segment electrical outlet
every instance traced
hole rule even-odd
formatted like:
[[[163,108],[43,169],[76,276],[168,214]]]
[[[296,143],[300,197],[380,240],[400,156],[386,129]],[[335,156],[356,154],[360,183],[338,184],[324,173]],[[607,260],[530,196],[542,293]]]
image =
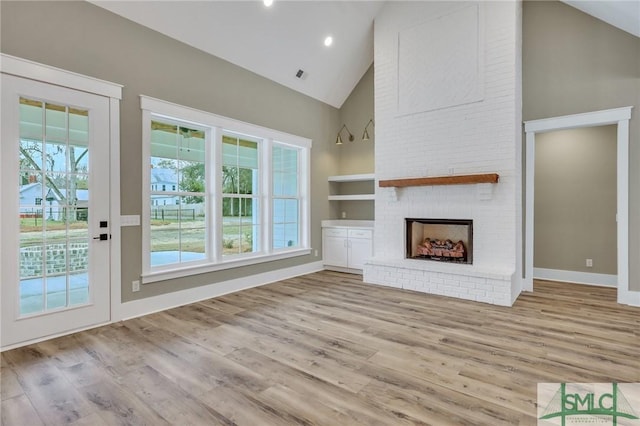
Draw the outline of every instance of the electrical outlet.
[[[342,219],[345,219],[347,216],[347,214],[344,210],[341,214]]]
[[[318,250],[316,249],[314,253],[316,258],[317,256],[318,258]]]
[[[140,281],[138,280],[134,280],[136,281],[132,281],[132,292],[136,292],[140,291]]]
[[[586,259],[586,267],[593,267],[593,259]]]

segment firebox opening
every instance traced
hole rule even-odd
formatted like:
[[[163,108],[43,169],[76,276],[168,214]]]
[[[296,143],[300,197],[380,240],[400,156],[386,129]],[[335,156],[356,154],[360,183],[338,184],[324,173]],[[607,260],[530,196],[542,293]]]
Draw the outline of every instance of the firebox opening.
[[[473,221],[458,219],[436,219],[406,218],[406,258],[424,260],[468,264],[472,264],[473,250]]]

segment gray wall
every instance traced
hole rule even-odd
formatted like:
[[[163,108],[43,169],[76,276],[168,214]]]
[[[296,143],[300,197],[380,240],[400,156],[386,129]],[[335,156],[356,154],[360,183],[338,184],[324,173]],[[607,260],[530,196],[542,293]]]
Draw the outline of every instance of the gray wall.
[[[525,1],[523,12],[523,120],[530,120],[634,105],[630,127],[630,212],[629,246],[630,266],[630,289],[640,291],[640,179],[640,118],[638,109],[640,105],[640,39],[589,16],[571,7],[557,1]],[[607,241],[595,241],[605,245]]]
[[[339,151],[338,160],[339,174],[351,174],[370,173],[374,172],[375,126],[369,126],[368,130],[371,138],[368,142],[362,140],[364,128],[370,119],[374,118],[374,67],[371,65],[342,106],[340,112],[341,125],[345,123],[354,136],[354,141],[350,142],[343,136],[343,145],[334,147]]]
[[[617,137],[617,126],[601,126],[544,133],[536,135],[534,237],[534,267],[539,268],[617,275],[616,173]],[[586,258],[593,259],[593,268],[586,267]]]
[[[354,136],[354,142],[349,142],[344,131],[342,135],[343,145],[337,146],[333,144],[333,151],[337,159],[338,169],[338,174],[345,175],[351,174],[374,173],[375,126],[368,126],[369,141],[362,141],[364,129],[370,119],[374,118],[374,69],[373,64],[364,75],[341,107],[339,116],[340,122],[338,129],[344,123]],[[331,202],[332,218],[336,219],[341,217],[341,213],[345,212],[348,219],[374,220],[374,201],[349,201]],[[373,185],[369,182],[360,182],[347,184],[331,184],[336,187],[331,192],[344,194],[369,193],[373,191]]]
[[[128,215],[141,214],[143,200],[141,196],[141,113],[138,96],[142,94],[313,139],[312,164],[311,245],[321,253],[321,234],[320,221],[329,217],[327,176],[337,173],[334,142],[339,123],[339,110],[293,91],[231,64],[195,49],[85,2],[19,2],[1,1],[0,48],[1,52],[125,85],[121,107],[121,212]],[[144,285],[139,293],[131,293],[131,281],[138,279],[141,272],[141,227],[124,227],[122,231],[122,299],[127,301],[321,260],[312,255]]]

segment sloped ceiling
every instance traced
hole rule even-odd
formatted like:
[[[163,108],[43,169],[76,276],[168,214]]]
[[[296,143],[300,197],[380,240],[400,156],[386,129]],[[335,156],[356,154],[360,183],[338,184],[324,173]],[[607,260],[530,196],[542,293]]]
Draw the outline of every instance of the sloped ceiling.
[[[563,2],[579,10],[638,37],[640,37],[640,0],[618,0],[600,1],[578,0],[563,0]]]
[[[90,1],[114,13],[235,64],[278,83],[338,108],[341,106],[373,61],[373,20],[384,5],[384,1],[327,1],[321,0],[275,1],[271,7],[265,7],[262,1],[173,1],[169,0],[129,1]],[[634,35],[640,38],[640,0],[564,0],[565,3]],[[322,43],[328,34],[334,38],[333,46],[327,47]],[[297,70],[303,70],[301,78],[296,77]]]
[[[97,5],[133,21],[242,67],[299,92],[339,108],[373,62],[373,20],[385,2],[367,1],[275,1],[271,7],[265,7],[262,1],[91,1]],[[333,37],[333,46],[324,47],[324,38],[329,35]],[[299,69],[304,71],[301,78],[296,78]]]

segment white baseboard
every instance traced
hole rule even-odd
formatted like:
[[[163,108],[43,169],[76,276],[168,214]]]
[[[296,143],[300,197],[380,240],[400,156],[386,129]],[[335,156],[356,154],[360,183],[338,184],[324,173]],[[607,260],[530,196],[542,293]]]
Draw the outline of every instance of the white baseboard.
[[[638,307],[640,307],[640,291],[620,290],[618,292],[618,303]]]
[[[113,318],[113,322],[130,319],[211,298],[259,286],[302,275],[320,271],[324,269],[322,262],[318,261],[297,266],[273,271],[193,288],[169,293],[133,301],[122,303],[117,311],[117,318]]]
[[[533,274],[535,279],[540,279],[583,284],[617,288],[617,275],[600,274],[558,270],[539,268],[534,268]],[[622,304],[640,307],[640,291],[633,291],[626,289],[618,289],[617,303]]]
[[[363,275],[363,270],[359,269],[348,268],[329,265],[324,265],[324,269],[327,270],[340,272]]]
[[[533,275],[534,279],[539,279],[583,284],[610,287],[617,287],[617,275],[602,274],[560,270],[540,268],[533,268]]]

